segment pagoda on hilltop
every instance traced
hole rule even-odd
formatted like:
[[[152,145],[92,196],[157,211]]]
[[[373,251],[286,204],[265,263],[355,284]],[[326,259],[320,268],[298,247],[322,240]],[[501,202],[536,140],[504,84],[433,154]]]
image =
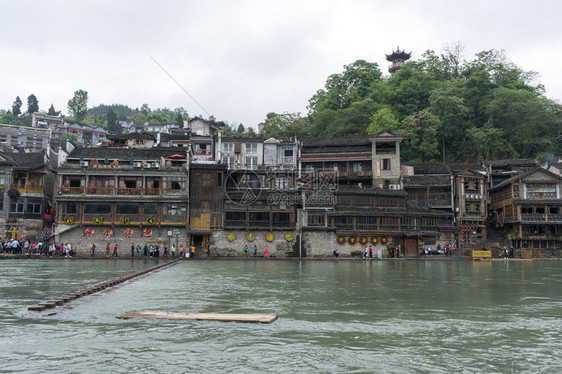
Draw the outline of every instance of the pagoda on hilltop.
[[[405,61],[409,60],[411,56],[411,52],[407,54],[404,50],[400,51],[399,47],[397,47],[397,50],[392,52],[390,55],[386,53],[386,60],[392,62],[392,65],[390,65],[388,70],[391,74],[395,72],[397,70],[401,68]]]

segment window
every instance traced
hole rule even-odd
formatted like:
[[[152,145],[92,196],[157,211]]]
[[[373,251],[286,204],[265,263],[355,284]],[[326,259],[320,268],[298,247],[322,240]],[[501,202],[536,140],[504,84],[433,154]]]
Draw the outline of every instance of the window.
[[[293,149],[284,149],[284,157],[293,157]]]
[[[245,153],[252,154],[257,153],[257,143],[245,143],[246,151]]]
[[[245,157],[245,166],[250,169],[252,169],[257,168],[258,162],[258,157]]]
[[[513,185],[513,197],[518,198],[519,196],[519,185]]]
[[[76,214],[78,211],[78,204],[76,203],[67,202],[63,207],[63,214]]]
[[[233,166],[235,161],[235,158],[232,156],[223,156],[222,159],[222,163],[228,166],[229,168]]]
[[[554,184],[528,184],[527,187],[527,199],[556,199],[556,188]]]
[[[223,143],[223,147],[222,147],[223,152],[228,153],[232,153],[234,150],[234,143]]]
[[[0,175],[0,189],[4,189],[5,185],[5,175],[6,174],[2,173]]]
[[[186,210],[186,206],[184,205],[164,204],[162,208],[162,222],[184,222]]]
[[[346,205],[350,205],[351,198],[349,197],[351,196],[346,196],[338,195],[337,198],[337,204]]]
[[[352,203],[353,201],[353,205],[360,206],[371,206],[373,205],[373,201],[371,196],[367,196],[357,195],[358,196],[353,196]]]
[[[245,221],[246,219],[246,214],[245,212],[227,211],[225,214],[225,218],[226,220],[235,221]]]
[[[30,214],[41,214],[42,210],[42,206],[41,202],[28,202],[27,207],[27,213]]]
[[[291,221],[291,213],[273,213],[273,224],[288,223]]]
[[[186,178],[184,177],[164,177],[163,179],[164,189],[171,190],[181,190],[185,189]]]
[[[362,163],[355,162],[357,163],[353,163],[352,168],[353,166],[353,172],[359,172],[363,170]]]
[[[24,201],[20,200],[15,201],[17,202],[12,202],[10,205],[10,213],[24,213]]]
[[[25,187],[27,179],[26,180],[27,175],[24,173],[13,173],[12,176],[12,186],[15,188],[21,188]]]
[[[85,184],[85,180],[83,177],[79,176],[68,176],[68,175],[63,177],[63,184],[64,186],[68,186],[72,188],[79,187],[83,187]]]
[[[194,153],[196,155],[210,155],[210,144],[195,144],[195,148]]]
[[[309,213],[307,217],[308,226],[325,226],[325,215],[321,213],[313,214]]]
[[[381,162],[381,169],[384,170],[391,170],[391,159],[382,159]]]
[[[249,216],[250,221],[267,222],[269,222],[269,212],[251,212],[250,211]]]
[[[310,173],[314,172],[314,166],[310,164],[306,164],[305,167],[305,172]]]
[[[116,214],[122,214],[137,215],[139,212],[139,208],[138,204],[117,204],[116,207]]]
[[[87,214],[107,214],[111,213],[111,205],[109,204],[86,204],[85,206],[84,213]]]

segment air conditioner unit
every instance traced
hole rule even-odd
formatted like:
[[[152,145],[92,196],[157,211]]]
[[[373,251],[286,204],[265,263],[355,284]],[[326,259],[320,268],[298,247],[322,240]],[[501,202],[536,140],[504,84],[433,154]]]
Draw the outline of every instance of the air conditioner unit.
[[[152,166],[148,163],[144,163],[143,165],[142,163],[143,168],[149,168]]]
[[[154,168],[159,168],[159,163],[157,162],[153,162],[152,164],[151,162],[151,167]]]
[[[88,165],[88,161],[80,161],[80,166],[85,167],[89,166]]]
[[[133,165],[133,167],[138,168],[140,168],[142,166],[141,162],[134,162]]]

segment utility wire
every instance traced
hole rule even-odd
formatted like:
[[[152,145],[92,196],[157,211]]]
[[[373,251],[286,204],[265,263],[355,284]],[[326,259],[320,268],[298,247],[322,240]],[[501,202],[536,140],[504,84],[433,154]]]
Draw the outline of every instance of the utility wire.
[[[176,79],[158,62],[149,52],[145,50],[145,52],[163,71],[181,88],[198,106],[209,116],[207,117],[211,117],[211,114],[193,97]]]

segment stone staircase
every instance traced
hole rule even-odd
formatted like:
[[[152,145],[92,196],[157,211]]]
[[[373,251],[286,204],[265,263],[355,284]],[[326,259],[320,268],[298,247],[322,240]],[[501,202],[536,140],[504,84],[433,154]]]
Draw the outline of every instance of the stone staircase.
[[[493,227],[489,226],[487,230],[487,237],[479,239],[476,243],[472,248],[467,248],[463,249],[456,254],[462,256],[469,256],[472,249],[479,250],[484,248],[488,250],[492,250],[493,254],[499,252],[505,247],[509,247],[509,241],[503,237],[503,233]]]

